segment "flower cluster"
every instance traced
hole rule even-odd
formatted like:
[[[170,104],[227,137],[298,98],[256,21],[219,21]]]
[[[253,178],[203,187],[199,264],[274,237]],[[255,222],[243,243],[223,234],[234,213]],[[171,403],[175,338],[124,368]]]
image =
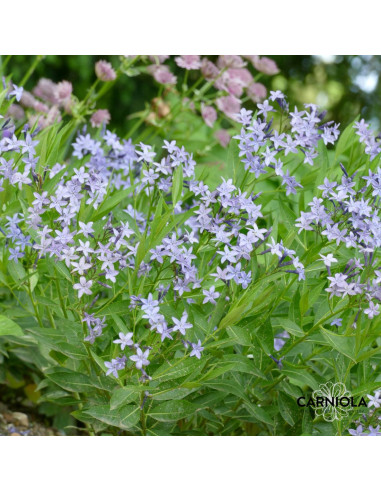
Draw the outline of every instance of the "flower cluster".
[[[376,423],[381,420],[381,416],[377,417],[376,412],[381,406],[381,390],[379,389],[374,392],[374,395],[368,394],[367,396],[369,400],[367,407],[371,409],[368,415],[362,415],[362,417],[355,422],[356,426],[355,430],[352,428],[348,429],[349,434],[353,436],[381,436],[380,425],[371,424],[376,418]]]
[[[248,62],[259,72],[269,75],[274,75],[278,73],[279,69],[274,61],[266,57],[261,57],[257,55],[219,55],[215,63],[208,58],[197,55],[182,55],[174,58],[176,64],[181,68],[188,70],[200,70],[205,80],[213,82],[214,87],[227,95],[221,95],[216,102],[217,106],[226,114],[230,117],[237,113],[241,104],[240,98],[246,91],[246,95],[256,103],[262,100],[266,97],[267,91],[264,85],[256,82],[253,76],[247,67]],[[171,56],[167,55],[151,55],[147,57],[152,64],[148,66],[148,70],[158,83],[172,85],[177,83],[177,78],[164,63]]]
[[[379,138],[378,139],[374,136],[372,131],[369,128],[370,125],[368,124],[363,119],[353,125],[356,130],[356,134],[360,136],[360,142],[365,143],[365,153],[369,155],[371,161],[381,153],[381,142]]]
[[[286,185],[286,194],[296,194],[297,187],[302,187],[295,177],[290,175],[289,170],[283,171],[284,159],[291,153],[295,154],[302,153],[305,163],[313,166],[314,160],[318,155],[317,148],[319,140],[323,140],[325,145],[332,144],[336,141],[339,135],[338,125],[332,122],[322,123],[326,112],[320,112],[317,106],[313,104],[305,104],[305,110],[301,111],[295,108],[294,112],[290,112],[284,94],[279,90],[270,92],[270,98],[262,103],[257,104],[258,109],[254,116],[252,111],[242,109],[237,117],[243,126],[240,135],[233,137],[239,141],[239,156],[244,157],[243,162],[246,170],[257,178],[262,174],[266,174],[269,168],[282,178],[282,185]],[[273,128],[273,119],[269,120],[267,115],[279,112],[281,115],[280,128],[286,131],[278,131]],[[278,111],[274,108],[278,107]]]
[[[327,269],[329,285],[326,291],[330,293],[330,297],[353,297],[358,300],[359,308],[355,321],[355,327],[358,316],[361,311],[371,319],[380,313],[378,302],[381,301],[381,270],[378,264],[378,251],[381,244],[381,220],[379,200],[381,195],[381,168],[375,173],[369,171],[369,176],[349,175],[342,164],[342,177],[340,182],[333,182],[325,178],[324,184],[317,186],[322,192],[322,198],[315,197],[309,204],[310,210],[301,214],[297,221],[299,231],[316,231],[331,244],[331,253],[319,255]],[[351,259],[347,261],[339,261],[334,255],[338,256],[344,247],[351,251]]]
[[[77,115],[80,104],[73,94],[73,87],[71,82],[64,80],[57,83],[47,78],[41,78],[36,85],[30,92],[11,83],[8,88],[4,81],[4,88],[8,90],[8,100],[13,98],[17,101],[12,103],[7,112],[7,116],[13,118],[16,122],[27,121],[30,127],[37,125],[42,129],[61,121],[65,114],[73,115]],[[100,109],[94,110],[92,108],[86,110],[86,114],[91,114],[90,122],[93,127],[101,127],[103,123],[108,124],[111,118],[110,112],[106,109]],[[98,78],[103,81],[113,80],[112,76],[117,76],[109,63],[101,60],[95,65],[95,71]]]
[[[181,55],[174,58],[176,65],[186,71],[200,71],[202,80],[206,81],[206,87],[212,87],[217,91],[212,94],[209,92],[204,98],[202,90],[196,92],[196,98],[200,103],[195,105],[189,100],[191,108],[199,111],[207,126],[213,128],[218,118],[218,110],[229,120],[236,120],[244,98],[248,99],[256,103],[263,101],[267,94],[267,89],[263,84],[256,81],[258,75],[264,74],[269,75],[276,75],[279,71],[275,62],[269,58],[256,55],[219,55],[215,61],[209,58],[196,55]],[[147,71],[159,83],[171,88],[177,84],[177,78],[171,71],[169,66],[164,63],[171,58],[167,55],[151,55],[147,57],[148,61]],[[224,128],[216,131],[215,136],[222,146],[226,146],[230,139],[229,133]],[[249,69],[250,65],[259,73],[255,77]]]
[[[192,111],[200,114],[208,127],[214,127],[219,115],[218,110],[229,120],[235,120],[245,97],[256,103],[263,101],[267,94],[267,88],[261,83],[255,81],[260,74],[274,75],[280,72],[275,62],[269,58],[256,55],[221,55],[214,61],[208,57],[201,57],[197,55],[182,55],[173,58],[173,62],[184,71],[184,80],[188,80],[188,71],[199,72],[200,78],[193,88],[186,90],[186,98],[182,92],[182,104]],[[37,123],[41,129],[60,121],[66,113],[83,121],[83,116],[91,115],[90,122],[93,127],[99,127],[110,122],[111,116],[108,109],[94,109],[97,96],[92,87],[84,102],[79,102],[73,93],[72,83],[66,80],[57,83],[47,78],[41,78],[30,92],[13,84],[9,86],[8,96],[15,98],[17,103],[12,104],[6,114],[18,121],[28,121],[30,127]],[[170,55],[150,55],[146,56],[121,56],[119,69],[115,70],[110,62],[100,59],[95,63],[94,70],[98,82],[107,82],[114,81],[122,73],[135,76],[141,72],[148,72],[160,84],[173,91],[178,81],[166,62],[170,59]],[[165,101],[165,93],[151,101],[152,111],[144,121],[149,124],[155,123],[157,119],[165,118],[170,112],[170,105]],[[215,133],[215,137],[222,146],[226,146],[231,138],[229,132],[224,128],[218,128]],[[138,60],[144,61],[142,67],[130,69]],[[196,88],[202,80],[206,83],[204,89],[200,90]],[[257,76],[253,76],[250,66],[257,72]],[[183,88],[188,86],[183,80]],[[209,88],[213,88],[214,92],[210,93]]]
[[[8,97],[15,96],[17,103],[13,103],[9,109],[7,115],[17,120],[23,120],[27,119],[30,127],[37,123],[42,129],[62,120],[62,111],[70,112],[73,104],[72,95],[72,86],[71,82],[63,81],[56,83],[49,79],[45,78],[41,78],[31,92],[25,91],[22,87],[18,87],[14,84],[10,84],[8,91]]]
[[[8,218],[4,232],[13,245],[9,250],[9,260],[21,261],[28,251],[26,260],[36,265],[39,260],[48,256],[66,265],[72,278],[72,286],[77,295],[82,320],[88,328],[87,342],[93,344],[106,327],[105,318],[99,318],[89,311],[118,281],[119,275],[125,280],[128,270],[139,277],[153,275],[161,279],[162,272],[171,271],[171,277],[160,284],[156,300],[151,291],[146,299],[139,295],[131,295],[131,308],[140,307],[149,329],[158,335],[161,342],[173,340],[175,334],[185,338],[178,339],[186,349],[191,348],[189,355],[199,358],[204,349],[201,340],[187,334],[193,327],[186,310],[176,316],[171,316],[172,324],[167,322],[159,307],[166,299],[175,302],[182,300],[190,305],[200,299],[211,319],[211,311],[220,300],[224,304],[232,287],[247,289],[252,281],[251,258],[266,241],[272,231],[257,224],[263,216],[258,200],[260,196],[243,192],[229,179],[225,180],[214,190],[195,178],[195,162],[192,155],[173,141],[165,141],[159,154],[150,146],[142,143],[135,147],[130,141],[120,140],[114,133],[107,131],[101,133],[100,139],[94,139],[86,131],[78,135],[73,145],[73,158],[76,164],[70,173],[64,165],[57,163],[40,176],[37,172],[38,160],[35,149],[38,142],[25,128],[22,139],[13,134],[0,140],[2,180],[13,187],[26,185],[35,189],[30,207]],[[140,244],[152,234],[153,205],[160,197],[168,206],[172,205],[175,217],[183,218],[182,223],[166,234],[138,261]],[[271,238],[271,242],[259,254],[271,253],[279,258],[277,268],[293,265],[294,270],[284,270],[298,275],[299,280],[304,279],[304,268],[296,254]],[[129,200],[128,206],[115,217],[113,213],[101,214],[97,221],[86,220],[87,212],[100,210],[109,194],[120,190]],[[129,343],[120,335],[121,348],[132,347],[136,354],[129,357],[147,379],[144,366],[148,365],[151,348],[143,348],[137,343]],[[127,358],[123,355],[107,363],[108,372],[115,375],[125,367]],[[53,189],[43,190],[46,176],[57,181]],[[136,206],[138,196],[149,201],[148,209]],[[176,195],[174,188],[180,176],[182,180],[182,191]]]

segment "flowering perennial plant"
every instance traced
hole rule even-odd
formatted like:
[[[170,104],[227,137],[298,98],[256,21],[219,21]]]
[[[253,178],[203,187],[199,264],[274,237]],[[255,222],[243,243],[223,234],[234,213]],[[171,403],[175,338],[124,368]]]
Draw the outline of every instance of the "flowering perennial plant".
[[[329,147],[339,138],[338,124],[323,122],[324,116],[314,104],[289,113],[285,96],[277,90],[253,112],[238,108],[232,118],[242,124],[230,144],[222,174],[196,163],[197,157],[171,135],[150,143],[120,138],[103,124],[97,129],[57,123],[42,130],[27,125],[17,130],[9,118],[0,119],[1,281],[0,352],[22,360],[31,367],[43,402],[64,407],[92,433],[121,432],[128,434],[342,434],[359,416],[349,412],[342,422],[321,422],[309,408],[298,408],[296,399],[317,389],[319,384],[335,378],[360,395],[379,389],[380,324],[377,320],[381,295],[379,187],[381,183],[380,145],[363,121],[344,130],[334,151]],[[199,70],[205,62],[194,56],[181,56],[174,61],[185,70]],[[98,62],[96,71],[100,80],[113,81],[115,73],[110,64]],[[5,90],[2,97],[19,97],[22,89],[13,85],[13,94]],[[228,70],[243,69],[233,57]],[[378,410],[379,392],[370,400]],[[214,119],[204,106],[203,120]],[[279,110],[274,121],[269,119],[276,106]]]
[[[192,155],[177,146],[175,141],[165,141],[162,147],[166,155],[158,157],[151,146],[141,143],[135,148],[130,141],[120,142],[116,135],[108,131],[97,141],[88,134],[80,134],[72,145],[78,163],[69,174],[63,166],[56,164],[49,173],[50,178],[62,175],[53,188],[43,192],[36,174],[38,158],[32,161],[37,143],[26,130],[24,139],[4,138],[2,148],[5,157],[9,151],[26,157],[22,166],[15,167],[12,160],[6,161],[3,157],[1,170],[11,186],[31,185],[33,180],[37,186],[31,205],[25,213],[16,213],[5,222],[4,227],[9,244],[9,259],[18,264],[25,258],[31,268],[47,257],[64,264],[78,300],[91,298],[80,309],[82,322],[86,323],[88,331],[85,341],[93,344],[106,326],[105,319],[88,312],[90,306],[96,311],[104,292],[129,281],[129,275],[135,277],[134,284],[140,277],[153,277],[151,290],[146,299],[132,289],[129,306],[157,337],[149,337],[149,343],[182,337],[181,341],[185,349],[190,349],[190,356],[201,357],[202,348],[200,340],[188,341],[186,331],[194,326],[188,320],[187,305],[195,303],[198,297],[207,305],[204,312],[216,320],[212,307],[230,300],[228,293],[234,288],[235,292],[247,289],[252,280],[251,253],[262,248],[261,255],[271,253],[279,258],[278,269],[289,259],[300,279],[304,279],[304,268],[295,253],[273,240],[264,247],[271,231],[257,226],[257,220],[262,217],[259,195],[248,195],[232,184],[232,179],[225,180],[213,191],[201,181],[195,179],[195,162]],[[143,380],[150,379],[143,367],[149,365],[150,346],[142,352],[139,343],[133,343],[132,332],[128,334],[130,343],[126,343],[124,334],[118,341],[123,351],[128,345],[136,354],[129,357],[141,372]],[[122,212],[122,220],[116,220],[112,211],[105,215],[101,207],[116,189],[120,199],[130,195],[130,201]],[[172,204],[174,221],[167,234],[157,231],[155,217],[161,218],[162,209]],[[168,303],[185,306],[180,319],[172,316],[169,324],[159,308]],[[119,370],[124,370],[127,359],[124,355],[106,363],[109,372],[117,377]],[[147,213],[137,210],[134,206],[140,193],[147,202]],[[94,212],[102,225],[102,234],[92,220],[87,220]],[[153,203],[158,203],[154,214]],[[157,300],[152,296],[158,291]]]

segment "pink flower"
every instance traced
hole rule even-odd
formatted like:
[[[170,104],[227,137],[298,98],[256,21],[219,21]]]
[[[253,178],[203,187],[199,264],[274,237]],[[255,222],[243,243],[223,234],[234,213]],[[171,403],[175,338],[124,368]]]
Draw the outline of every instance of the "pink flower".
[[[12,119],[20,120],[24,118],[25,117],[25,113],[23,109],[20,105],[16,104],[11,104],[7,112],[7,116],[14,118]]]
[[[56,91],[57,85],[52,80],[45,78],[41,78],[38,82],[37,86],[33,90],[33,94],[44,101],[53,104],[57,104]]]
[[[201,113],[204,120],[207,126],[212,127],[213,127],[214,124],[217,118],[217,113],[215,109],[211,106],[203,106],[201,110]]]
[[[108,110],[106,109],[98,109],[91,117],[90,122],[93,128],[94,127],[101,127],[102,123],[108,124],[111,118],[111,116]]]
[[[263,84],[259,83],[252,83],[248,88],[247,86],[246,93],[247,95],[253,102],[258,103],[262,101],[266,98],[267,93],[267,89],[266,88]]]
[[[46,116],[38,115],[32,115],[29,120],[30,127],[31,126],[33,126],[37,121],[40,128],[45,128],[51,125],[56,122],[60,122],[62,118],[59,110],[57,106],[52,106],[49,110]]]
[[[216,100],[216,104],[219,109],[223,112],[230,118],[235,119],[236,114],[239,113],[241,104],[240,100],[234,96],[228,95],[230,96],[224,96],[217,99]]]
[[[42,102],[37,100],[36,99],[33,107],[35,111],[42,113],[48,113],[49,111],[49,106],[48,106]]]
[[[52,106],[49,110],[49,111],[46,117],[46,126],[49,126],[53,124],[54,123],[60,122],[62,118],[61,115],[61,114],[57,106]]]
[[[221,69],[226,68],[224,67],[235,68],[242,68],[246,66],[246,62],[242,59],[240,55],[220,55],[218,58],[217,62],[217,66]]]
[[[239,97],[243,94],[243,88],[248,86],[253,80],[251,73],[245,68],[238,68],[240,69],[230,68],[223,76],[223,82],[228,92],[233,95]]]
[[[237,80],[243,87],[247,87],[253,80],[253,78],[250,72],[245,68],[229,68],[227,72],[228,75],[231,80]]]
[[[70,100],[72,92],[72,86],[71,82],[65,81],[63,81],[58,83],[56,87],[55,94],[57,100],[60,104],[65,103],[69,100]]]
[[[213,80],[217,78],[220,72],[219,70],[214,63],[205,58],[202,59],[201,68],[201,72],[207,81],[209,81]]]
[[[253,64],[255,68],[259,71],[268,75],[274,75],[278,73],[279,73],[279,69],[274,61],[266,57],[259,58],[259,57],[255,59],[254,58]]]
[[[169,55],[148,55],[148,59],[153,63],[157,64],[161,64],[169,58]]]
[[[220,129],[214,134],[217,140],[218,140],[222,147],[227,147],[227,146],[229,143],[231,138],[229,134],[226,130],[222,129]]]
[[[116,79],[116,73],[114,69],[112,67],[110,63],[104,60],[99,60],[95,65],[95,72],[99,80],[106,82],[107,81],[111,81]]]
[[[182,55],[180,56],[175,58],[175,61],[178,66],[187,70],[198,69],[201,67],[200,56],[198,55]]]
[[[254,67],[254,64],[258,61],[260,57],[257,55],[242,55],[245,59],[249,60]]]
[[[147,67],[148,74],[149,73],[153,76],[156,81],[162,84],[169,84],[173,85],[176,84],[177,80],[176,76],[173,75],[170,71],[168,67],[164,65],[151,65]]]
[[[35,105],[37,101],[33,95],[29,92],[27,91],[23,91],[20,102],[24,107],[28,107],[33,108]]]

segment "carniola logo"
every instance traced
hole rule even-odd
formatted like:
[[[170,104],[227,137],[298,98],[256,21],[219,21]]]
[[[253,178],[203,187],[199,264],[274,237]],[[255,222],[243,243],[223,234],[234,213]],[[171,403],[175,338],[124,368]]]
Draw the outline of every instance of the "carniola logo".
[[[355,404],[354,399],[343,383],[336,383],[328,382],[319,386],[319,389],[313,392],[311,398],[306,402],[305,396],[298,398],[297,403],[301,407],[310,406],[314,407],[316,416],[322,416],[326,421],[331,422],[335,420],[340,420],[348,415],[350,408],[362,406],[366,407],[367,405],[363,397],[358,404]]]

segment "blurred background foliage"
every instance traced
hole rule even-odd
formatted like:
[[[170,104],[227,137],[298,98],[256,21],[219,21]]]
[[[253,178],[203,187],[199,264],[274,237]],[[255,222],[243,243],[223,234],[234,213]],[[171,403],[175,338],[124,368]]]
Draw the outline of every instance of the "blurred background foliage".
[[[325,56],[273,56],[281,72],[272,79],[272,85],[276,88],[284,91],[288,96],[290,103],[313,102],[328,110],[330,118],[341,123],[342,129],[347,125],[358,115],[371,122],[374,129],[380,129],[381,105],[381,83],[380,79],[381,71],[381,56],[371,56],[327,55]]]
[[[381,68],[381,56],[360,56],[336,55],[328,56],[270,55],[280,68],[280,73],[271,77],[264,75],[261,79],[268,89],[279,89],[285,92],[292,107],[306,102],[315,103],[328,111],[328,118],[341,123],[341,130],[359,114],[373,125],[374,130],[380,130],[381,100],[381,84],[380,80]],[[28,90],[36,84],[39,78],[44,77],[49,78],[56,82],[67,80],[72,82],[75,95],[80,99],[84,98],[88,89],[95,80],[94,65],[97,60],[105,59],[118,66],[118,56],[91,56],[87,55],[71,56],[52,56],[48,55],[37,67],[25,88]],[[144,109],[145,102],[153,99],[157,94],[158,86],[150,75],[141,75],[137,77],[128,77],[124,75],[116,81],[112,90],[106,93],[99,103],[98,108],[108,108],[112,116],[111,128],[122,131],[126,128],[126,117]],[[7,70],[16,84],[21,80],[30,67],[32,56],[14,56],[9,59]],[[183,71],[174,64],[170,68],[181,80]],[[190,71],[190,80],[193,75]],[[253,105],[249,102],[248,107]]]

